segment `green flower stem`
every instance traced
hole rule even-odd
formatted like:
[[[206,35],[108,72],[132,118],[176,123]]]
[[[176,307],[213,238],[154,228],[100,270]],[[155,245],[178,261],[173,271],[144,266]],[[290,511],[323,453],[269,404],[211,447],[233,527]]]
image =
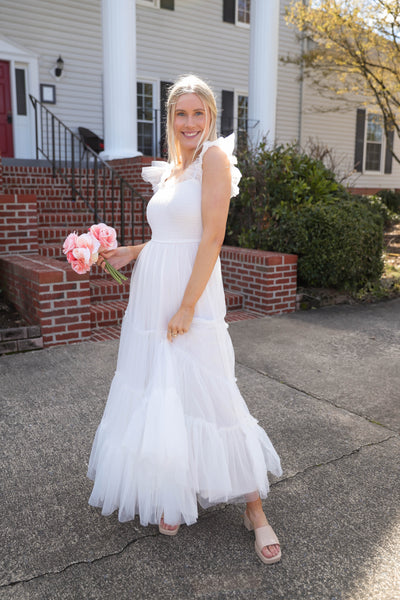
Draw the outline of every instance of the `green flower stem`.
[[[127,277],[121,273],[106,261],[105,262],[105,267],[108,273],[120,284],[124,281],[126,281]]]

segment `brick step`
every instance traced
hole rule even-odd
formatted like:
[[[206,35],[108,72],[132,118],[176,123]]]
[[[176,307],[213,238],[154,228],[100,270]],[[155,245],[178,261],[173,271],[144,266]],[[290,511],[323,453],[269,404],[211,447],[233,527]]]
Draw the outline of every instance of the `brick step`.
[[[227,309],[228,311],[242,309],[243,305],[243,295],[239,293],[227,292],[225,292],[225,298]]]
[[[107,278],[91,277],[90,282],[90,295],[92,304],[101,303],[117,300],[128,300],[129,298],[130,280],[125,281],[120,284],[108,276]]]
[[[38,250],[40,255],[43,256],[58,259],[62,259],[66,260],[64,255],[62,251],[62,243],[56,242],[58,243],[43,243],[39,244]]]
[[[62,244],[67,236],[73,231],[73,227],[69,226],[43,226],[38,229],[38,240],[40,244],[48,243],[52,245],[58,243]]]
[[[115,281],[112,277],[101,268],[94,264],[91,269],[90,274],[91,279],[95,280],[100,278],[105,281],[111,283]],[[129,264],[118,270],[122,273],[127,277],[130,278],[132,272],[133,264]]]
[[[101,327],[107,327],[121,324],[128,302],[128,300],[115,300],[106,302],[92,304],[90,308],[91,325],[92,329],[97,329]]]
[[[87,212],[81,212],[53,211],[55,212],[40,211],[38,214],[38,226],[52,226],[73,227],[81,229],[83,231],[87,231],[88,227],[93,223],[93,217],[91,213]]]
[[[92,330],[121,324],[128,303],[129,293],[129,281],[119,284],[112,280],[100,280],[96,278],[90,280],[91,302],[91,322]],[[255,315],[246,311],[240,310],[242,306],[241,302],[242,298],[240,294],[226,293],[226,298],[228,313],[233,315],[230,320],[241,320],[245,318],[255,318],[260,315]],[[238,310],[238,303],[240,305]]]
[[[51,196],[53,195],[49,195],[43,198],[39,197],[37,198],[38,210],[41,212],[90,212],[90,211],[86,204],[82,201],[77,199],[78,200],[64,199]]]
[[[104,278],[94,277],[93,274],[90,280],[91,300],[92,303],[102,303],[115,300],[124,299],[122,300],[129,299],[129,292],[130,280],[124,282],[120,284],[110,277]],[[225,292],[225,299],[228,312],[229,311],[242,309],[243,305],[243,296],[237,293]]]

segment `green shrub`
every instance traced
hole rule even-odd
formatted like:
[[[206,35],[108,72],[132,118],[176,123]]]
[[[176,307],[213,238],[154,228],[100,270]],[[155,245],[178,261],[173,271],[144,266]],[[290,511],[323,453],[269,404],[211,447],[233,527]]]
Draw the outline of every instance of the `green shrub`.
[[[384,201],[376,196],[366,197],[351,196],[345,187],[336,181],[333,172],[326,168],[322,162],[299,152],[296,146],[279,146],[269,150],[264,141],[256,150],[242,150],[238,155],[238,166],[242,173],[239,196],[232,200],[228,221],[225,243],[246,247],[297,254],[299,258],[298,267],[298,283],[305,286],[359,290],[365,283],[378,281],[382,273],[383,224],[389,222],[391,213]]]
[[[331,287],[339,289],[358,289],[368,282],[379,280],[383,270],[382,250],[383,246],[383,220],[379,213],[360,200],[341,199],[328,203],[321,202],[308,206],[303,206],[294,211],[289,208],[282,209],[279,219],[266,230],[256,247],[265,249],[298,254],[298,281],[300,285],[316,287]]]
[[[397,191],[385,189],[380,191],[375,194],[379,197],[389,210],[396,214],[400,214],[400,191]]]
[[[299,152],[295,145],[281,146],[269,149],[263,141],[256,150],[242,150],[238,155],[238,166],[242,173],[241,190],[240,195],[232,200],[227,227],[226,243],[234,245],[243,245],[241,241],[243,235],[253,243],[258,239],[260,233],[273,221],[277,218],[282,207],[290,207],[294,209],[299,206],[311,205],[317,202],[327,202],[335,198],[347,197],[347,191],[342,185],[336,182],[334,174],[324,166],[322,162]]]

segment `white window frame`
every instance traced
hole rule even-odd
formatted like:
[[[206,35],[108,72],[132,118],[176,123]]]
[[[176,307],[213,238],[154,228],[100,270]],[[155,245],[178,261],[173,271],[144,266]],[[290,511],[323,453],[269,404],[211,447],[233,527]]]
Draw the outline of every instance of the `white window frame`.
[[[238,112],[239,108],[239,96],[247,97],[247,101],[248,99],[248,92],[246,91],[236,91],[235,89],[235,99],[234,104],[235,114],[237,125],[238,127],[239,125],[239,116]],[[247,114],[247,121],[248,119],[248,112]],[[247,107],[248,109],[248,104]]]
[[[153,88],[153,104],[152,108],[153,112],[153,135],[152,148],[155,152],[154,156],[158,156],[157,149],[155,146],[156,141],[160,141],[161,130],[160,123],[158,118],[157,125],[157,131],[155,130],[154,121],[154,111],[158,109],[158,115],[160,115],[160,109],[159,105],[160,99],[160,81],[150,77],[144,76],[137,76],[137,83],[147,84],[151,84]],[[139,122],[145,122],[137,120],[137,125],[138,129]],[[137,94],[136,99],[137,101]]]
[[[386,151],[386,137],[383,124],[383,118],[382,121],[382,140],[380,143],[381,147],[380,160],[380,166],[379,170],[371,170],[366,168],[367,160],[367,143],[375,143],[368,140],[368,120],[369,116],[373,116],[377,117],[382,118],[378,113],[371,111],[366,111],[365,120],[364,146],[363,157],[363,173],[370,175],[383,175],[384,171]]]
[[[238,27],[242,27],[248,29],[250,28],[250,21],[249,23],[245,23],[241,21],[240,22],[238,18],[239,10],[239,0],[235,0],[235,23]],[[251,3],[250,5],[250,12],[251,10]]]
[[[136,3],[147,7],[154,8],[158,9],[160,6],[160,0],[136,0]]]

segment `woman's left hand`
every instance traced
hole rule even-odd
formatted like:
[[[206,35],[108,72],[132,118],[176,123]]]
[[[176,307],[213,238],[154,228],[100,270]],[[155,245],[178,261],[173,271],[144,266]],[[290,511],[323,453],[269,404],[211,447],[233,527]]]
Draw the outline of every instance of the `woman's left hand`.
[[[168,340],[172,342],[174,338],[178,335],[186,333],[189,329],[193,319],[194,313],[194,308],[188,307],[180,307],[176,314],[172,318],[168,324],[167,335]]]

